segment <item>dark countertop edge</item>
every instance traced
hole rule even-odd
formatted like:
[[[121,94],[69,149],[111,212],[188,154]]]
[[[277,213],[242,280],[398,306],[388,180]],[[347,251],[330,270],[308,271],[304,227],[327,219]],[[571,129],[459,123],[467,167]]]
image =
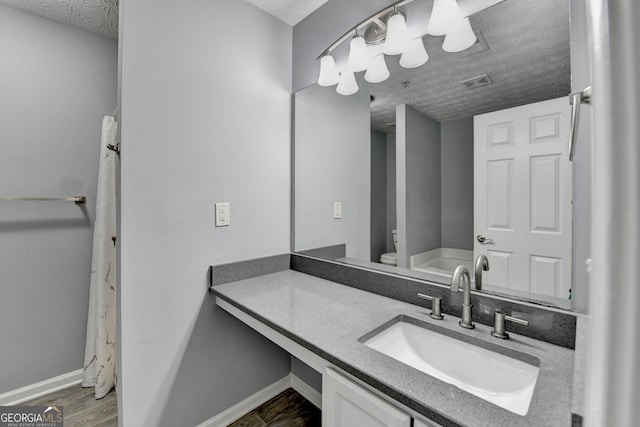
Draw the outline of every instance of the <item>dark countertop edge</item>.
[[[374,388],[432,421],[439,423],[444,427],[464,427],[464,425],[454,422],[442,414],[404,394],[395,389],[390,387],[351,365],[332,355],[283,328],[275,324],[234,300],[217,291],[215,286],[211,288],[213,294],[250,316],[326,360]]]

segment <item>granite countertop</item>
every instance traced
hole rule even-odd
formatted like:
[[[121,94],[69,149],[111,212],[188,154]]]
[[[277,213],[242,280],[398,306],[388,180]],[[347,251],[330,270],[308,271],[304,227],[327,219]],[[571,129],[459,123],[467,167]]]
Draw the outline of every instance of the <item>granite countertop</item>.
[[[213,292],[219,297],[339,367],[419,413],[442,423],[441,415],[459,425],[496,427],[501,426],[571,426],[571,416],[574,351],[558,346],[515,334],[508,340],[499,340],[490,336],[490,327],[478,323],[475,330],[466,330],[458,326],[458,318],[447,315],[440,321],[429,318],[429,309],[374,294],[291,270],[276,273],[213,287]],[[535,356],[540,360],[540,372],[527,416],[519,416],[393,359],[360,343],[357,339],[399,315],[403,315],[491,342],[499,346]]]

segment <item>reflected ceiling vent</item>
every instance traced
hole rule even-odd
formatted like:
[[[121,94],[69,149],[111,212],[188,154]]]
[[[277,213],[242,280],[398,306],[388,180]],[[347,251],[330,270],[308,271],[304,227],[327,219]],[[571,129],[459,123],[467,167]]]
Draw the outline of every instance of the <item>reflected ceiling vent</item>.
[[[394,128],[395,130],[396,126],[396,123],[394,122],[390,122],[392,123],[387,123],[386,126],[390,128]]]
[[[473,89],[492,84],[493,82],[490,77],[486,74],[478,76],[459,82],[469,90]]]

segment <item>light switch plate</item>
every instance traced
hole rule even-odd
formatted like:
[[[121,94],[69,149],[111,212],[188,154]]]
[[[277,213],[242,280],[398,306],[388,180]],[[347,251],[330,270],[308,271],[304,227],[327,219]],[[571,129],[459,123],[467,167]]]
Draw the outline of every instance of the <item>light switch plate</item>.
[[[342,209],[341,202],[334,202],[333,218],[336,219],[341,219],[342,215]]]
[[[230,204],[227,202],[223,203],[215,203],[215,227],[230,226]]]

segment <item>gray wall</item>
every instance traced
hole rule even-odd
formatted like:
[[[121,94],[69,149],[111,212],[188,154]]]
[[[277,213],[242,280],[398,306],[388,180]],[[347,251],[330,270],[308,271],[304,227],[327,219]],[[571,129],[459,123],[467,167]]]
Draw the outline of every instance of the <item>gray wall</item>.
[[[85,342],[95,199],[102,117],[113,112],[116,105],[117,46],[115,41],[5,7],[0,5],[0,51],[2,55],[0,76],[0,196],[46,196],[55,197],[86,195],[89,201],[83,209],[70,202],[0,202],[0,349],[0,393],[38,382],[82,368]]]
[[[322,392],[322,374],[307,365],[295,357],[291,355],[291,373],[299,378],[314,389],[320,393]]]
[[[213,298],[207,291],[207,273],[209,265],[288,252],[290,247],[290,153],[291,27],[242,0],[195,0],[178,7],[172,0],[142,0],[121,2],[122,75],[121,250],[121,377],[118,384],[122,400],[122,423],[126,426],[193,426],[217,414],[290,373],[290,355],[216,306]],[[213,203],[230,202],[231,226],[215,229]]]
[[[295,93],[295,250],[303,250],[346,243],[346,257],[367,260],[371,257],[370,245],[371,137],[370,133],[369,92],[361,89],[356,95],[346,96],[338,95],[335,89],[313,85]],[[337,201],[342,203],[342,219],[333,219],[333,204]]]
[[[441,122],[442,209],[442,247],[473,250],[474,239],[473,234],[473,209],[474,173],[473,144],[474,140],[473,117]]]
[[[386,236],[387,248],[386,252],[397,252],[393,242],[392,230],[397,228],[396,220],[397,216],[396,199],[396,137],[395,132],[391,132],[386,135],[387,145],[387,219]]]
[[[409,268],[409,257],[422,252],[441,247],[441,152],[440,148],[441,138],[440,123],[405,105],[398,105],[396,109],[397,203],[398,217],[398,267]]]
[[[382,254],[386,252],[387,246],[386,236],[387,220],[387,148],[386,135],[373,129],[371,132],[371,237],[371,261],[378,262]]]

